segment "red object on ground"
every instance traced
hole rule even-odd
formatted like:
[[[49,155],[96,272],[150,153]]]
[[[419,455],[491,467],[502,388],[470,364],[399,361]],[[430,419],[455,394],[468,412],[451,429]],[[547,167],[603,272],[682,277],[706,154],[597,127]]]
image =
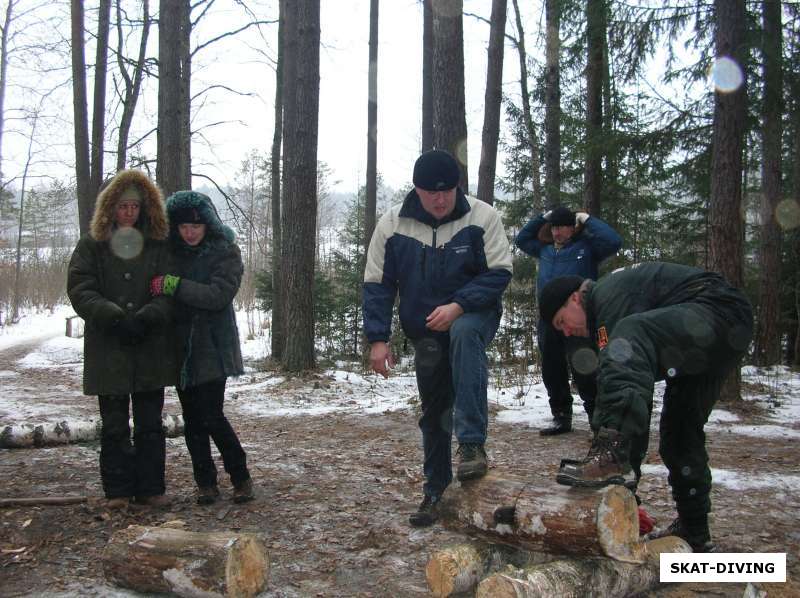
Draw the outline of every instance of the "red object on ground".
[[[646,512],[642,506],[638,507],[639,531],[640,535],[645,535],[653,530],[656,522],[656,520]]]

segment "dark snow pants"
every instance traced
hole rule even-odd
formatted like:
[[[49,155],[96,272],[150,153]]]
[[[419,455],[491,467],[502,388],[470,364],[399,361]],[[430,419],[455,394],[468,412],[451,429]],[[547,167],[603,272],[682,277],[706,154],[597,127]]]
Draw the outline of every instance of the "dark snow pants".
[[[548,393],[550,409],[554,418],[572,419],[573,410],[573,398],[571,392],[569,379],[570,371],[591,425],[594,409],[596,393],[597,357],[590,340],[577,337],[566,338],[543,319],[539,319],[537,341],[541,356],[542,378]]]
[[[654,379],[666,379],[666,387],[659,426],[660,436],[659,452],[669,473],[668,479],[679,515],[684,522],[704,521],[710,509],[711,475],[705,443],[704,426],[719,396],[722,383],[739,362],[749,344],[753,329],[752,308],[742,292],[728,287],[718,289],[710,287],[692,301],[634,314],[621,319],[614,328],[608,347],[601,353],[597,419],[602,426],[618,429],[631,441],[631,465],[638,474],[647,449]],[[641,391],[648,385],[650,394]]]
[[[223,412],[223,407],[226,378],[224,378],[177,391],[183,409],[185,441],[192,460],[194,479],[199,487],[208,487],[217,485],[217,470],[211,452],[210,440],[213,440],[222,457],[225,471],[229,474],[232,484],[236,486],[250,478],[246,463],[246,455],[235,432]]]
[[[107,498],[162,495],[165,491],[165,465],[166,439],[162,424],[162,412],[164,400],[164,388],[153,391],[136,393],[129,395],[102,395],[98,396],[102,425],[100,460],[101,477],[104,491]],[[134,430],[132,444],[129,423],[129,403],[132,404]]]

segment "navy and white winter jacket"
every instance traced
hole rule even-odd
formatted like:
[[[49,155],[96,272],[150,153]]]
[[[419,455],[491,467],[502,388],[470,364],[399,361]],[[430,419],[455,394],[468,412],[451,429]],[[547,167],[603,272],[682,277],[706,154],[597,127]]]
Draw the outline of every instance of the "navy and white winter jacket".
[[[560,276],[575,275],[596,280],[598,276],[598,266],[605,259],[616,253],[622,245],[622,239],[614,229],[597,217],[590,216],[563,247],[557,249],[552,242],[545,242],[540,237],[540,231],[544,225],[549,224],[542,214],[528,222],[518,234],[514,243],[524,252],[539,259],[537,282],[537,298],[544,286],[552,279]]]
[[[398,292],[400,322],[407,337],[415,339],[431,333],[425,326],[427,317],[436,307],[453,302],[458,303],[465,312],[494,308],[501,310],[501,297],[512,276],[512,262],[509,245],[499,213],[489,204],[466,195],[458,188],[455,208],[451,214],[439,221],[425,211],[416,192],[412,190],[401,205],[395,206],[381,218],[373,234],[368,252],[363,291],[364,330],[369,342],[388,341],[391,333],[392,308]]]

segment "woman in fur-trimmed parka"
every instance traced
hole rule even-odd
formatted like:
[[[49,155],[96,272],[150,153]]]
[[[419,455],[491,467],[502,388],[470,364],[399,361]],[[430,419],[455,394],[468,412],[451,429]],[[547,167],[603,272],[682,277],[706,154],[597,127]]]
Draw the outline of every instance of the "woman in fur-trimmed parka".
[[[239,288],[243,272],[241,255],[232,230],[221,222],[210,200],[206,195],[192,191],[179,191],[168,198],[167,207],[170,223],[170,247],[175,268],[170,274],[152,280],[151,291],[154,296],[171,295],[175,300],[175,320],[178,355],[179,379],[177,389],[183,410],[186,442],[192,460],[194,477],[198,487],[197,503],[210,505],[218,498],[217,471],[211,454],[210,439],[216,444],[234,488],[233,502],[246,502],[254,497],[252,484],[246,463],[246,455],[235,432],[222,411],[227,377],[243,374],[243,367],[238,334],[232,302]]]
[[[72,255],[68,272],[67,290],[72,306],[85,322],[83,388],[86,395],[98,395],[102,426],[100,468],[104,491],[110,508],[123,508],[134,498],[141,503],[162,507],[168,502],[165,496],[165,439],[161,416],[164,400],[164,387],[175,383],[174,350],[170,341],[171,299],[163,297],[151,297],[148,284],[153,277],[166,271],[169,258],[167,243],[168,226],[162,192],[144,173],[136,170],[123,170],[106,183],[97,198],[89,234],[80,239]],[[129,404],[132,404],[134,430],[132,444],[129,424]]]

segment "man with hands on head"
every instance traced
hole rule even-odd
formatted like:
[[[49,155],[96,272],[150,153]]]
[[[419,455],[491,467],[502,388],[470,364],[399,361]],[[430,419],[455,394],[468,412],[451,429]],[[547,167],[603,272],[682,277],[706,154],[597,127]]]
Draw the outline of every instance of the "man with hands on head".
[[[488,369],[486,350],[498,328],[502,311],[501,297],[513,274],[510,250],[499,213],[490,205],[464,194],[458,186],[460,172],[456,160],[446,151],[433,150],[423,153],[415,163],[413,174],[414,189],[407,195],[403,203],[390,209],[379,221],[369,246],[363,292],[364,330],[371,347],[370,360],[373,369],[385,377],[396,362],[389,346],[393,305],[399,293],[399,316],[404,332],[414,345],[416,375],[423,413],[418,423],[422,432],[424,456],[424,499],[409,521],[414,526],[430,526],[438,517],[439,498],[452,480],[451,439],[454,430],[459,444],[457,478],[462,481],[482,477],[488,469],[485,447],[489,407],[487,401]]]
[[[561,205],[530,220],[517,236],[515,243],[523,252],[538,258],[537,299],[541,299],[542,290],[547,283],[558,276],[574,275],[597,280],[599,264],[620,249],[622,240],[615,230],[599,218],[583,212],[575,212]],[[537,328],[537,338],[542,361],[542,378],[548,394],[553,424],[539,433],[546,436],[566,433],[572,431],[572,400],[569,378],[571,372],[591,425],[596,392],[595,371],[596,360],[592,349],[583,340],[565,339],[545,318],[540,318]]]

